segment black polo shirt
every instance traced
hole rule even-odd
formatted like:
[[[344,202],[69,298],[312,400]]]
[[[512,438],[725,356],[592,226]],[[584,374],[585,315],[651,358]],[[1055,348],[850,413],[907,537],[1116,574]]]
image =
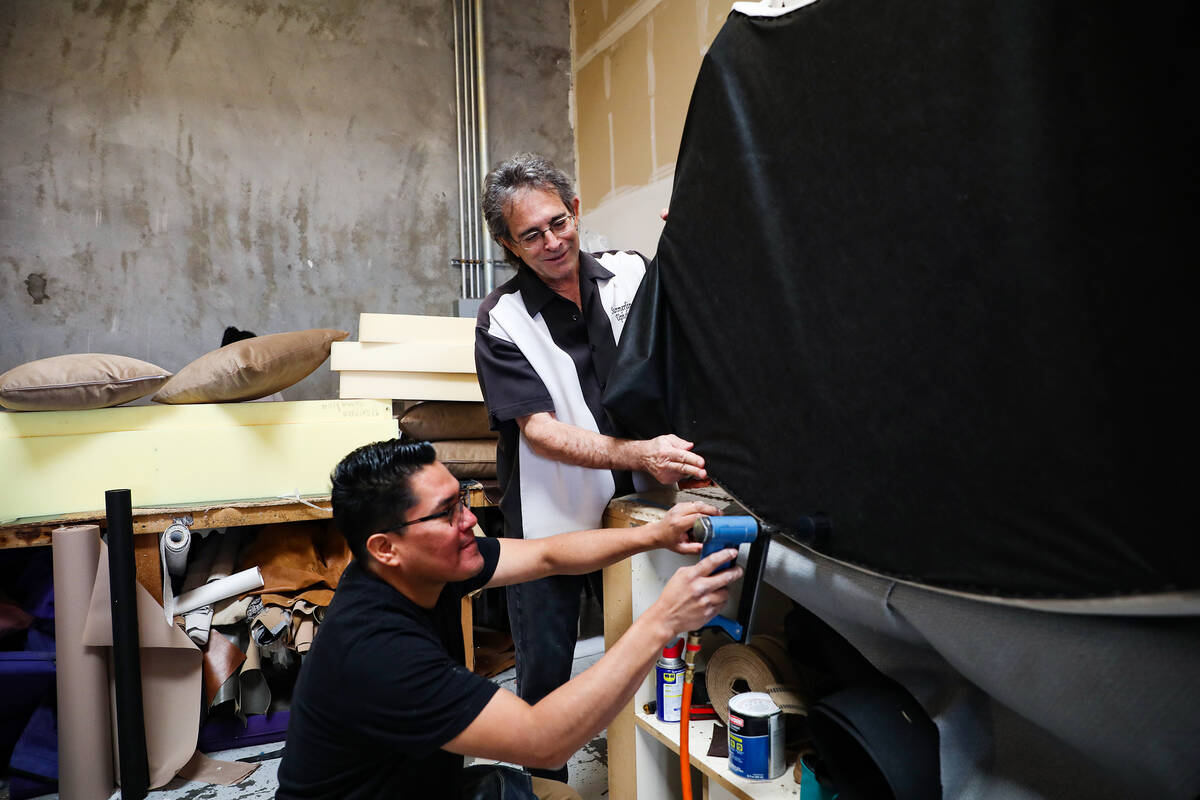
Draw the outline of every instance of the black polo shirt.
[[[294,693],[284,754],[279,767],[277,800],[359,800],[458,797],[464,757],[439,749],[469,726],[499,689],[494,683],[465,669],[460,598],[490,581],[499,559],[499,540],[482,538],[476,540],[485,563],[480,573],[466,582],[446,585],[432,611],[424,609],[353,561],[343,575],[326,617],[303,664]]]

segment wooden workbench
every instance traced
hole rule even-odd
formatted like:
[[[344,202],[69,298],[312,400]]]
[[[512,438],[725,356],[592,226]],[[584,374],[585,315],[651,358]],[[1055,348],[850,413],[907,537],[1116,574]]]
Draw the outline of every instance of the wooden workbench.
[[[153,507],[134,507],[133,512],[134,534],[162,533],[176,518],[190,517],[193,521],[188,527],[197,530],[325,519],[332,517],[329,494],[287,498],[237,499],[228,501]],[[0,549],[18,547],[50,545],[52,532],[55,528],[72,525],[96,524],[103,528],[106,524],[105,511],[95,511],[19,519],[0,525]],[[487,497],[482,483],[470,482],[470,505],[474,508],[495,505]]]
[[[157,536],[175,521],[181,519],[193,530],[285,523],[327,519],[332,517],[329,494],[302,497],[251,499],[191,505],[178,505],[155,507],[137,507],[133,509],[133,526],[135,537],[135,557],[141,564],[145,559],[155,563],[159,557]],[[19,519],[0,525],[0,549],[43,546],[50,546],[54,529],[65,526],[95,524],[104,529],[106,525],[106,513],[102,510],[53,516]],[[473,609],[470,597],[465,597],[462,606],[462,618],[467,669],[474,669]],[[496,505],[478,481],[465,482],[470,493],[469,504],[473,509]],[[161,595],[147,587],[151,594],[161,599]]]

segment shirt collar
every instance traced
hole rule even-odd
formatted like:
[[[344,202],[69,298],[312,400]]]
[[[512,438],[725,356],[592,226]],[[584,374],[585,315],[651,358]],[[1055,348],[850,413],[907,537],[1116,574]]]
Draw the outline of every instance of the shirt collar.
[[[559,296],[542,281],[532,269],[522,263],[518,268],[517,275],[518,287],[528,313],[532,317],[541,312],[550,301]],[[585,281],[594,282],[613,278],[614,274],[603,266],[594,256],[580,250],[579,269],[581,292]]]

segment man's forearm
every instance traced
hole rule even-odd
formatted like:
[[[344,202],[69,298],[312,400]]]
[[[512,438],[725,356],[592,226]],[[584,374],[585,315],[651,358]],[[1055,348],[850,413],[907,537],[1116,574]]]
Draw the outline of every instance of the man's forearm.
[[[585,574],[608,566],[632,555],[662,546],[662,520],[635,527],[580,531],[565,533],[540,540],[544,548],[544,562],[549,574]]]
[[[532,415],[521,429],[531,448],[539,455],[554,461],[585,467],[601,469],[636,470],[643,468],[638,441],[617,438],[564,423],[547,414]]]
[[[499,586],[525,582],[556,574],[585,574],[607,566],[631,555],[662,546],[665,535],[662,520],[641,526],[626,528],[577,531],[534,540],[500,539],[501,553],[496,571],[488,586]]]
[[[662,619],[645,614],[636,620],[630,628],[597,663],[556,690],[532,707],[536,726],[543,733],[541,748],[555,750],[550,757],[550,768],[563,763],[594,736],[594,732],[606,727],[637,690],[667,640],[677,632],[667,628]]]
[[[539,412],[517,420],[523,436],[535,453],[551,460],[588,468],[645,471],[665,485],[687,477],[702,479],[707,477],[703,458],[691,451],[694,444],[672,434],[663,434],[648,440],[619,439],[561,422],[550,412]]]

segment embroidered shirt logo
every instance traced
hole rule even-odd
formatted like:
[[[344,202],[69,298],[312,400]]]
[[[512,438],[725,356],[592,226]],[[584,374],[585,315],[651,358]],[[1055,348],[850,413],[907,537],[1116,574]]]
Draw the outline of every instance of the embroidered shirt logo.
[[[628,315],[631,305],[631,301],[623,304],[614,306],[611,310],[611,315],[614,320],[618,322],[624,322]]]

